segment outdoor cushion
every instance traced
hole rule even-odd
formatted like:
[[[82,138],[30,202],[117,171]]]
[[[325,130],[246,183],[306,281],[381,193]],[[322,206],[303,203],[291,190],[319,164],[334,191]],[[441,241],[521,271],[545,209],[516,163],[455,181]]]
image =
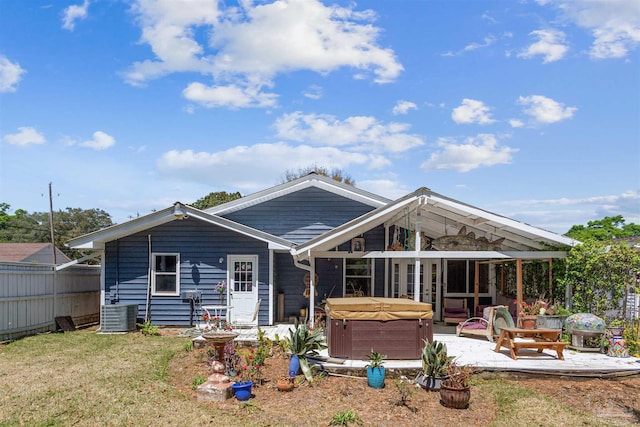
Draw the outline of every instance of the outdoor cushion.
[[[485,330],[487,329],[487,325],[479,322],[469,322],[464,324],[464,328],[466,329]]]
[[[464,308],[464,300],[462,299],[447,299],[447,309]]]
[[[468,313],[467,315],[466,311],[460,312],[456,312],[452,313],[447,311],[444,315],[448,318],[458,318],[467,319],[468,317]]]
[[[467,313],[467,310],[463,307],[456,307],[450,308],[452,307],[448,307],[444,310],[449,314],[456,313]]]

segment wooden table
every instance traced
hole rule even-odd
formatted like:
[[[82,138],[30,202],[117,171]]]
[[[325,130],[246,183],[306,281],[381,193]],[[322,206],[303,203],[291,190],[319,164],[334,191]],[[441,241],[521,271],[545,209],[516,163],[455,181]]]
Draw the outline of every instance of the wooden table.
[[[503,346],[509,349],[512,359],[517,360],[517,352],[522,348],[533,348],[538,350],[538,353],[541,353],[543,349],[548,349],[555,350],[559,359],[564,361],[563,350],[568,343],[560,342],[559,339],[561,333],[561,329],[527,329],[511,327],[503,327],[494,351],[498,353]],[[514,341],[517,336],[528,339],[519,341]]]

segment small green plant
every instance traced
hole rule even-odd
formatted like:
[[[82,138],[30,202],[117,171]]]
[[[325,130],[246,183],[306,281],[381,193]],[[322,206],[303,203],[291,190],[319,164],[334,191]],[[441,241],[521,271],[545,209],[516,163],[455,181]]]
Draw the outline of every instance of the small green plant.
[[[256,402],[252,401],[246,401],[241,403],[239,407],[242,410],[248,411],[249,413],[253,413],[262,409],[260,407]]]
[[[303,373],[306,379],[309,383],[313,382],[313,375],[305,356],[310,355],[316,355],[320,351],[327,347],[322,329],[309,330],[305,324],[300,324],[297,320],[293,329],[289,329],[289,336],[287,339],[287,345],[290,352],[295,355],[299,356],[300,366]]]
[[[242,379],[245,381],[251,381],[255,384],[261,384],[263,380],[262,375],[262,368],[271,350],[272,345],[272,341],[265,337],[264,331],[258,326],[258,343],[257,347],[249,349],[244,355],[245,363],[240,374]]]
[[[206,378],[199,376],[197,376],[193,378],[192,383],[192,389],[196,390],[198,386],[206,382]]]
[[[409,403],[411,399],[415,393],[415,388],[412,382],[403,376],[396,380],[396,386],[400,395],[398,400],[396,403],[397,406],[402,406],[406,407],[413,412],[417,412],[417,408],[410,406]]]
[[[186,342],[183,348],[185,352],[189,352],[193,351],[194,347],[194,346],[192,341]]]
[[[375,368],[379,368],[383,366],[384,362],[385,361],[383,361],[386,356],[377,352],[375,352],[373,348],[372,348],[368,356],[369,363],[365,366],[368,367]]]
[[[448,368],[454,357],[447,355],[447,349],[446,344],[434,340],[431,344],[427,340],[423,340],[425,345],[422,350],[421,361],[424,374],[427,376],[435,378],[444,377],[447,373]]]
[[[152,324],[150,320],[148,320],[143,323],[138,323],[137,325],[140,329],[142,334],[148,336],[159,335],[159,327],[155,325]]]
[[[350,423],[355,423],[358,425],[364,425],[363,421],[357,414],[354,410],[351,409],[343,411],[334,414],[329,424],[331,426],[349,426]]]

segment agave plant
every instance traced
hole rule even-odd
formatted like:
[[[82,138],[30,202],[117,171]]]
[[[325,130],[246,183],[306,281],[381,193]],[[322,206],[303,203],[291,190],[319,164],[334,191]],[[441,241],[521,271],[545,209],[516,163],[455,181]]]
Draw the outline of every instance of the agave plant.
[[[434,340],[431,344],[427,340],[423,340],[425,345],[422,350],[421,360],[423,371],[427,376],[434,377],[441,377],[445,376],[453,358],[452,356],[448,356],[446,344]]]
[[[326,342],[322,330],[318,328],[310,331],[305,324],[301,324],[296,321],[293,329],[289,330],[289,337],[286,339],[288,348],[292,354],[299,356],[300,367],[308,382],[313,382],[313,377],[306,356],[313,355],[317,355],[319,351],[327,348]]]

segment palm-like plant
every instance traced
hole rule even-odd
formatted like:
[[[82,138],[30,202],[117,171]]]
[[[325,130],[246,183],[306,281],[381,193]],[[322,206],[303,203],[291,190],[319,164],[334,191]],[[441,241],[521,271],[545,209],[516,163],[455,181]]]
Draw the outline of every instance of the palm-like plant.
[[[313,382],[313,377],[306,356],[311,355],[317,355],[319,351],[327,348],[326,342],[322,330],[318,329],[309,330],[305,324],[301,324],[296,321],[293,329],[289,330],[289,337],[286,339],[288,348],[292,354],[299,357],[300,367],[308,382]]]
[[[426,340],[424,340],[424,346],[422,350],[421,359],[423,371],[427,376],[434,377],[441,377],[445,376],[453,358],[452,356],[448,356],[446,344],[434,340],[431,344]]]

